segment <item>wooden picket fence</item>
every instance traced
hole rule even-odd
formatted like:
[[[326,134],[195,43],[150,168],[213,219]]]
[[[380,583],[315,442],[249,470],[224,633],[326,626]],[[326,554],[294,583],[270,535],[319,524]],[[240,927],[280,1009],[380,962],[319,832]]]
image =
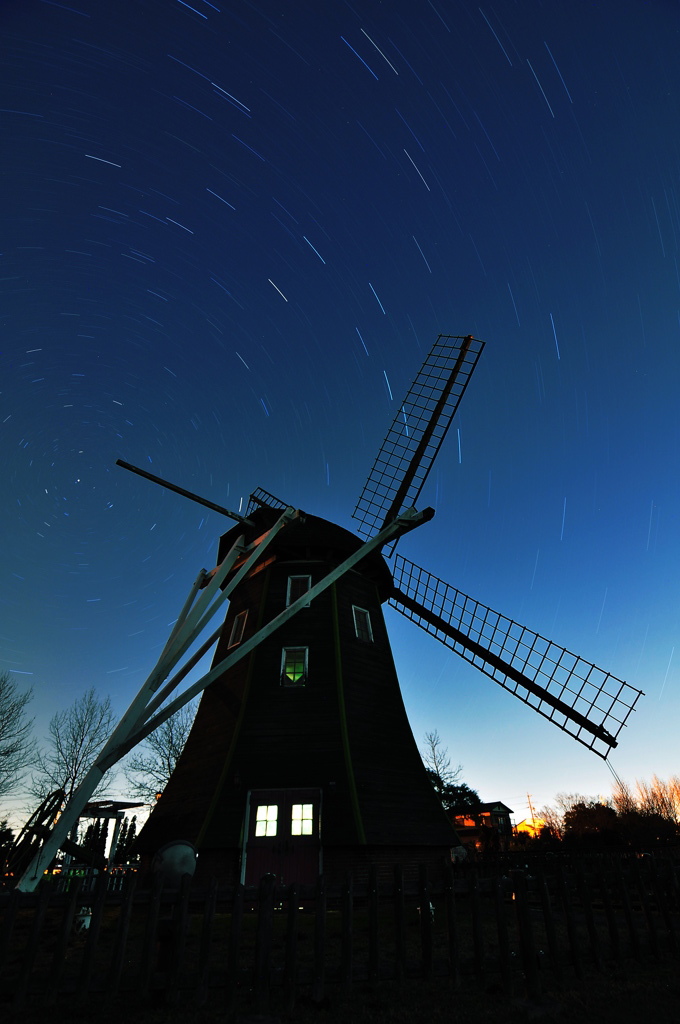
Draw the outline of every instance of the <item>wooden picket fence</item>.
[[[486,875],[476,868],[454,868],[444,888],[432,889],[422,868],[418,887],[408,892],[399,866],[387,881],[372,870],[367,883],[328,888],[322,875],[314,887],[277,887],[268,875],[257,888],[197,889],[186,876],[179,890],[166,891],[158,880],[151,890],[140,891],[135,873],[128,875],[122,889],[110,892],[105,874],[88,890],[87,879],[73,879],[65,893],[47,879],[35,894],[11,892],[0,895],[0,1006],[10,1009],[84,1004],[96,995],[114,999],[132,993],[140,1006],[146,998],[202,1005],[217,997],[222,1008],[265,1013],[273,1009],[290,1013],[299,998],[320,1002],[328,995],[341,999],[359,988],[387,982],[446,983],[455,991],[470,985],[493,985],[515,995],[540,996],[541,990],[630,959],[677,959],[680,945],[680,888],[673,858],[632,857],[563,861]]]

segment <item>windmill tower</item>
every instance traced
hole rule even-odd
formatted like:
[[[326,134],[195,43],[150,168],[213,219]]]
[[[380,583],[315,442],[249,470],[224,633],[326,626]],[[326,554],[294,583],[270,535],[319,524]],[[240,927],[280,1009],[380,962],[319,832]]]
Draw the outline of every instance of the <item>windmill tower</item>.
[[[32,889],[42,866],[53,855],[105,770],[197,693],[205,690],[187,744],[170,781],[139,838],[139,849],[148,856],[170,840],[187,840],[199,848],[199,873],[251,883],[269,871],[284,882],[313,880],[321,870],[333,881],[350,869],[361,875],[371,862],[384,867],[399,862],[413,872],[419,863],[442,866],[458,841],[429,782],[406,717],[382,611],[387,602],[593,752],[607,757],[641,692],[471,598],[393,551],[400,536],[432,519],[433,510],[414,508],[482,351],[483,343],[470,336],[439,336],[399,409],[355,508],[359,536],[331,522],[298,511],[261,490],[253,493],[245,518],[125,463],[118,464],[230,516],[238,524],[221,537],[217,569],[200,573],[154,671],[112,735],[91,772],[18,885]],[[228,599],[227,618],[169,682],[162,685],[214,613]],[[181,696],[166,702],[188,670],[217,642],[212,669]]]

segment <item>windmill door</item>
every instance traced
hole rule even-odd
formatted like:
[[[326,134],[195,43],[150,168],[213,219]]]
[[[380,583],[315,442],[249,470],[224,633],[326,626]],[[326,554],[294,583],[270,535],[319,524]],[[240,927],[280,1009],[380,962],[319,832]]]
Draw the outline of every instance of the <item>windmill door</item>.
[[[264,874],[275,874],[278,884],[310,884],[315,882],[320,870],[320,820],[321,790],[308,789],[266,790],[253,790],[249,793],[246,817],[247,831],[242,879],[246,885],[257,885]]]

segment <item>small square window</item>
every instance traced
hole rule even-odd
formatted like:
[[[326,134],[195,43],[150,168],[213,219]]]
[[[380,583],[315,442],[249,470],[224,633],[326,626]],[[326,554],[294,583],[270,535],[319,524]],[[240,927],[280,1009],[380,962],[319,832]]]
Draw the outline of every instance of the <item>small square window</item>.
[[[307,660],[308,649],[305,647],[283,648],[282,656],[281,683],[284,686],[305,686],[307,677]]]
[[[369,611],[355,606],[352,607],[356,637],[361,640],[367,642],[373,642],[373,637]]]
[[[267,837],[276,836],[277,832],[278,805],[259,805],[256,810],[255,837]]]
[[[248,609],[237,614],[233,622],[228,645],[229,649],[241,643],[243,636],[248,613]]]
[[[296,575],[288,577],[286,601],[287,608],[311,589],[311,575]],[[309,607],[310,602],[308,602],[302,607]]]
[[[311,804],[292,804],[291,827],[291,835],[313,835],[313,805]]]

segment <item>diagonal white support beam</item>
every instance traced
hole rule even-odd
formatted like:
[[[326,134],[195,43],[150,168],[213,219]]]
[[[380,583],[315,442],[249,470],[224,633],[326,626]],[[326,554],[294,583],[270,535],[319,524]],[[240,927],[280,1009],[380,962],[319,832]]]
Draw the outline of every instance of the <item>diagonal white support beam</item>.
[[[166,645],[157,664],[111,734],[98,757],[56,822],[47,840],[36,854],[17,884],[17,890],[32,891],[80,816],[106,771],[122,754],[110,758],[111,752],[122,748],[129,736],[133,735],[149,717],[148,706],[153,695],[188,648],[209,619],[222,604],[224,592],[228,596],[261,557],[263,552],[283,527],[294,520],[300,514],[289,506],[269,531],[248,548],[244,547],[244,536],[238,537],[206,590],[217,596],[211,609],[204,610],[197,623],[190,610],[200,584],[201,573],[194,584],[180,614],[184,621]],[[238,560],[247,553],[246,560],[222,593],[219,589],[220,583]],[[210,645],[204,647],[200,656],[216,641],[222,627],[213,634]],[[194,665],[189,665],[178,676],[178,681]],[[132,743],[125,746],[125,752],[136,744]],[[193,629],[187,625],[190,618],[194,623]],[[194,663],[198,658],[197,651],[192,659]]]
[[[106,771],[149,734],[252,650],[263,640],[374,550],[430,520],[435,513],[429,508],[419,512],[411,508],[400,515],[282,612],[161,710],[157,710],[188,670],[186,665],[159,693],[154,693],[195,637],[197,625],[187,634],[182,626],[167,648],[163,674],[157,666],[112,733],[95,762],[65,808],[46,841],[35,856],[17,884],[19,890],[32,891],[73,827]],[[226,588],[230,593],[247,574],[279,530],[299,514],[288,507],[269,533],[260,540]],[[241,551],[242,538],[239,538],[227,557],[233,566]],[[221,634],[221,625],[202,647],[203,654]],[[206,611],[197,624],[204,624],[209,616]],[[221,593],[214,605],[222,605]],[[184,628],[191,616],[190,612],[185,616]],[[192,637],[182,641],[180,634]],[[188,598],[184,608],[191,604]],[[198,661],[198,653],[192,657]]]

